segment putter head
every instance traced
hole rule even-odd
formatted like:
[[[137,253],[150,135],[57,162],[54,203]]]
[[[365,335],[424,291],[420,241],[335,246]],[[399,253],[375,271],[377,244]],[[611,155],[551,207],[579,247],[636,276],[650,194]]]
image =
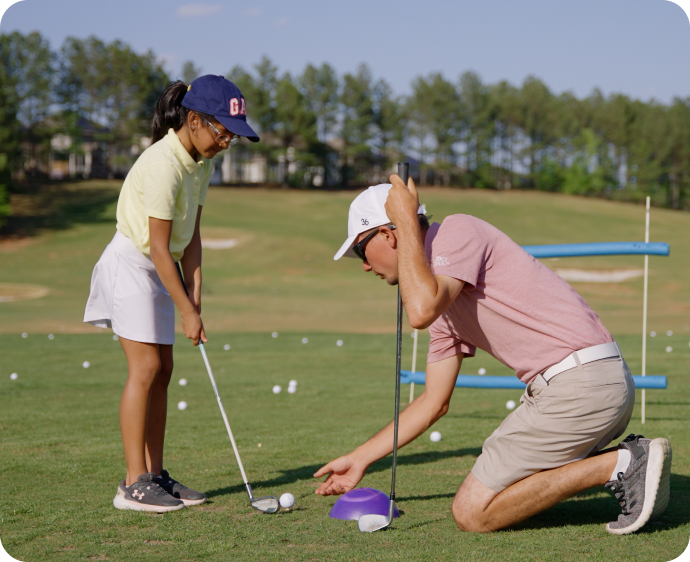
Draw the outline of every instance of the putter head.
[[[279,499],[275,496],[264,496],[266,497],[255,498],[251,499],[250,503],[253,508],[264,513],[274,513],[278,511],[280,507]]]
[[[361,532],[374,532],[381,529],[387,528],[391,524],[391,519],[387,516],[376,514],[367,514],[360,517],[358,521],[358,527]]]

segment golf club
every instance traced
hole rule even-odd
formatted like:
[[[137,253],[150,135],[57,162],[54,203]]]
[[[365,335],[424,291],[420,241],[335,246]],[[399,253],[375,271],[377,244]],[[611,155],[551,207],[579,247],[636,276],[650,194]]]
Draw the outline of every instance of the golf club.
[[[359,530],[362,532],[372,532],[387,528],[391,523],[394,517],[395,499],[395,489],[397,458],[400,393],[401,354],[402,340],[402,314],[403,308],[399,281],[398,284],[397,319],[397,344],[396,365],[395,398],[394,427],[392,473],[390,498],[388,515],[370,514],[362,515],[358,521]],[[409,173],[409,163],[405,162],[398,162],[398,174],[405,184],[407,184]]]
[[[203,342],[199,341],[198,346],[201,352],[212,386],[229,436],[250,502],[251,507],[264,513],[275,513],[280,508],[279,499],[275,496],[268,496],[255,498],[250,484],[247,478],[239,453],[222,401]],[[187,293],[186,287],[180,266],[176,263],[185,292]]]

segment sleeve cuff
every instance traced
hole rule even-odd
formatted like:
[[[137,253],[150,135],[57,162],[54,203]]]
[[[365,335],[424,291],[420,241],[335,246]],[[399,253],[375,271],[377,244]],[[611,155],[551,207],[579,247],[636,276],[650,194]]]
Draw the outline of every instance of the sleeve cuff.
[[[147,210],[145,212],[147,217],[156,218],[156,219],[173,221],[173,214],[155,210]]]
[[[476,352],[476,347],[465,343],[466,342],[458,342],[448,347],[434,352],[430,352],[427,357],[427,363],[434,363],[458,355],[459,353],[463,353],[465,358],[474,357]]]

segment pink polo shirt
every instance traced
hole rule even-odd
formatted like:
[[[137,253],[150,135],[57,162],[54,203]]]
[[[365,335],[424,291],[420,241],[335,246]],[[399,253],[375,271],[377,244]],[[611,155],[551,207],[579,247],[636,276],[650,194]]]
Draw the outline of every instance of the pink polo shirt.
[[[427,362],[436,362],[463,352],[467,356],[474,356],[477,346],[514,370],[521,381],[528,383],[537,375],[577,350],[614,341],[598,316],[572,287],[547,267],[531,256],[505,234],[486,222],[472,216],[459,214],[447,217],[441,225],[434,223],[427,232],[425,246],[433,274],[449,276],[466,282],[455,302],[430,326],[431,340]]]

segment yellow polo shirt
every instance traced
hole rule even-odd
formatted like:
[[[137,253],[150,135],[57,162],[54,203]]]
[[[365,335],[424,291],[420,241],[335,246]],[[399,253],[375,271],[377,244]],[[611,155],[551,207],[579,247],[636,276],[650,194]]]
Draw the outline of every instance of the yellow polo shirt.
[[[173,221],[169,248],[174,261],[180,260],[193,235],[198,207],[203,206],[213,166],[212,162],[200,156],[198,162],[193,159],[184,147],[172,128],[167,135],[144,151],[127,175],[119,197],[117,209],[117,230],[129,238],[142,253],[150,256],[150,238],[148,217]]]

